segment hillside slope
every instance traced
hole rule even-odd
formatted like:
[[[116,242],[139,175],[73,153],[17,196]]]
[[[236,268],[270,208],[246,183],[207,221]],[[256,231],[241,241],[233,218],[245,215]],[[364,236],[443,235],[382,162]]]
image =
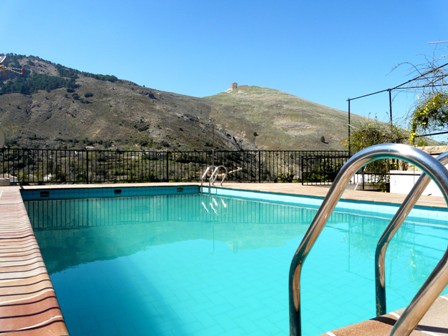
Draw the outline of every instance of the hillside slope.
[[[211,115],[222,128],[233,130],[240,138],[245,138],[252,146],[262,149],[311,149],[316,150],[343,149],[343,143],[347,136],[348,113],[307,101],[287,93],[271,89],[252,86],[240,86],[239,88],[227,91],[211,97],[206,98],[211,101],[212,109]],[[351,117],[353,123],[362,122],[365,118],[355,115]]]
[[[43,148],[83,148],[87,146],[96,148],[194,150],[207,149],[314,149],[343,149],[342,142],[347,132],[347,113],[309,102],[289,94],[270,89],[255,87],[241,87],[232,91],[227,91],[210,97],[198,98],[146,88],[110,75],[96,75],[72,69],[32,56],[9,55],[5,64],[12,67],[22,67],[26,75],[7,73],[0,74],[0,125],[7,135],[7,146]]]

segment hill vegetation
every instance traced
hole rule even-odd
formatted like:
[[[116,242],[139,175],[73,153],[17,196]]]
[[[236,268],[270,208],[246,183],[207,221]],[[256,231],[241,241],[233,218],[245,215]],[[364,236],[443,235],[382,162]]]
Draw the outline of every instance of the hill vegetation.
[[[343,142],[347,133],[347,113],[304,100],[298,97],[272,89],[250,86],[241,86],[206,98],[197,98],[143,87],[111,75],[92,74],[76,70],[35,57],[9,54],[3,65],[25,69],[25,75],[8,72],[0,73],[0,124],[7,136],[7,145],[11,147],[54,148],[83,148],[87,146],[100,149],[107,148],[158,150],[245,149],[293,149],[297,150],[344,149]],[[355,115],[352,120],[362,122],[362,118]]]
[[[254,147],[262,149],[284,149],[337,150],[344,149],[343,144],[347,134],[347,113],[308,101],[284,92],[271,89],[253,86],[240,86],[239,88],[227,91],[207,98],[211,103],[212,107],[211,114],[223,128],[237,131],[238,136],[246,139]],[[352,119],[354,123],[361,122],[366,119],[355,115]]]

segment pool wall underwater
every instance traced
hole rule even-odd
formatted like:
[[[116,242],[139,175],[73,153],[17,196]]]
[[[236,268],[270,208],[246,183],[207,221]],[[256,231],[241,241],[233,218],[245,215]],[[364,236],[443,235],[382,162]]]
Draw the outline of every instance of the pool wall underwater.
[[[197,185],[173,185],[175,186],[127,187],[110,187],[68,188],[49,188],[25,189],[19,190],[23,201],[42,200],[73,199],[98,198],[129,197],[167,195],[193,195],[197,194],[228,197],[270,202],[282,204],[300,204],[309,206],[311,208],[318,208],[323,200],[322,197],[299,195],[294,195],[278,193],[231,189],[227,188],[202,187]],[[342,200],[338,204],[337,209],[348,213],[353,210],[376,216],[384,216],[389,217],[394,214],[398,208],[398,204],[392,204],[381,202],[350,201]],[[441,223],[445,222],[446,212],[445,208],[437,208],[420,206],[416,206],[412,211],[409,217],[416,221],[429,218],[437,220],[439,219]]]
[[[210,187],[204,187],[196,185],[184,185],[180,186],[138,187],[79,188],[35,189],[24,189],[20,190],[23,201],[49,199],[58,199],[89,198],[146,196],[165,195],[188,194],[200,194],[198,193],[220,196],[238,197],[248,199],[284,203],[301,204],[319,207],[324,197],[317,196],[297,195],[233,189]],[[336,209],[354,210],[369,213],[393,215],[400,205],[383,202],[372,202],[349,200],[341,199],[338,203]],[[416,205],[408,217],[413,219],[420,218],[428,218],[445,220],[448,209],[444,208],[421,206]]]

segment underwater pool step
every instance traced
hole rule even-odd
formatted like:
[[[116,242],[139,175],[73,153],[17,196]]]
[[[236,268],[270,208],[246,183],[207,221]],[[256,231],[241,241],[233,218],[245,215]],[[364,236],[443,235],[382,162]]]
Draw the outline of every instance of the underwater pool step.
[[[395,312],[391,313],[369,320],[358,323],[332,331],[326,333],[325,336],[385,336],[389,335],[395,323],[405,309],[402,309]],[[417,328],[409,335],[413,336],[444,335],[448,334],[448,295],[445,295],[438,298],[431,307],[420,322]]]

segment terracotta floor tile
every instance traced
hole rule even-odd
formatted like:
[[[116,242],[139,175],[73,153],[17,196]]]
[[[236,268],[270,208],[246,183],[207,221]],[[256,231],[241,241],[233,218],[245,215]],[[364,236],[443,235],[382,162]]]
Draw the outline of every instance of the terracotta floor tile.
[[[11,332],[14,336],[55,335],[68,335],[66,327],[49,277],[24,206],[18,188],[0,188],[0,315],[1,319],[0,328],[0,333]]]

